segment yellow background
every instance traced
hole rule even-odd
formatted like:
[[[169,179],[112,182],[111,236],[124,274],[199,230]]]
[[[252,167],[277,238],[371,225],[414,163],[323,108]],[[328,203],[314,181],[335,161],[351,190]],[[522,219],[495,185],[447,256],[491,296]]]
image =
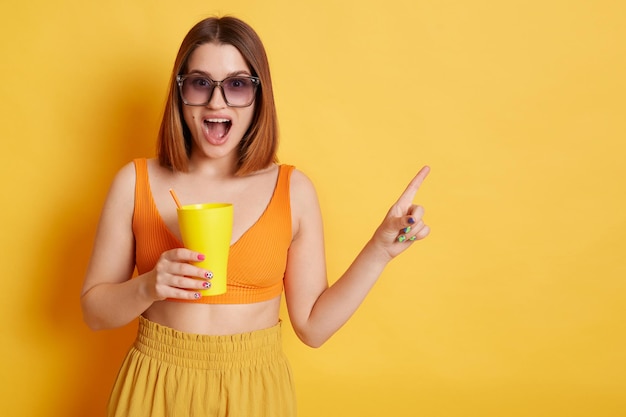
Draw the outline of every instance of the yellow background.
[[[306,172],[316,183],[324,212],[331,282],[343,272],[413,174],[425,163],[433,168],[416,201],[424,205],[433,234],[391,264],[368,299],[350,322],[320,350],[306,348],[286,325],[285,345],[295,371],[301,417],[386,416],[502,416],[626,416],[626,154],[626,3],[620,0],[344,1],[86,1],[82,0],[3,2],[0,8],[1,233],[0,250],[2,272],[1,416],[102,416],[107,394],[133,334],[133,328],[93,333],[82,324],[78,298],[100,210],[112,175],[133,157],[152,155],[172,60],[185,33],[198,20],[213,13],[231,13],[253,24],[265,42],[271,62],[282,133],[280,158]]]

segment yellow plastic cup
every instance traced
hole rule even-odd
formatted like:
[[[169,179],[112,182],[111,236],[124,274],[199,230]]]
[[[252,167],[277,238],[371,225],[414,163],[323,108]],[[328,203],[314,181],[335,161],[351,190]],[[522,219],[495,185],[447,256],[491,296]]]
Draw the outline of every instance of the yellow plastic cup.
[[[211,288],[200,290],[201,296],[210,296],[224,294],[227,289],[227,269],[233,221],[233,205],[229,203],[212,203],[210,204],[199,204],[185,205],[177,209],[179,227],[185,247],[191,250],[199,252],[205,255],[205,260],[192,263],[193,264],[212,272]]]

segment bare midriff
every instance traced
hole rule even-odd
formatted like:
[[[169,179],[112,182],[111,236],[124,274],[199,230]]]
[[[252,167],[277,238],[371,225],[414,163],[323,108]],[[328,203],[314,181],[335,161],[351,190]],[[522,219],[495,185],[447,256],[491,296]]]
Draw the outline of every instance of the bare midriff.
[[[184,303],[172,301],[158,301],[142,314],[146,319],[171,328],[188,333],[210,335],[228,335],[244,333],[269,328],[277,324],[279,320],[280,303],[281,297],[279,296],[269,300],[247,304],[206,304]]]

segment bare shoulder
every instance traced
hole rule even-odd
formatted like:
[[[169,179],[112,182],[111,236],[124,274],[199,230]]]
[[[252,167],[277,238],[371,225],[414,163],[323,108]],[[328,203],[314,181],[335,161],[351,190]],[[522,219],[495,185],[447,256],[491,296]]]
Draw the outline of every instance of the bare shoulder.
[[[136,174],[135,165],[133,161],[127,163],[118,170],[115,177],[114,181],[129,182],[129,181],[134,183]]]
[[[291,177],[290,192],[290,197],[294,238],[301,237],[308,230],[321,230],[321,218],[320,207],[315,187],[311,179],[302,172],[298,170],[294,170]]]
[[[135,166],[133,162],[129,162],[119,169],[114,178],[111,187],[111,191],[122,189],[127,190],[131,188],[134,189],[136,180],[136,175]]]
[[[134,204],[134,192],[136,179],[135,166],[133,162],[130,162],[119,169],[112,181],[107,197],[104,209],[107,211],[113,210],[117,212],[119,208],[127,209]]]
[[[313,200],[317,201],[317,195],[314,184],[308,176],[298,169],[294,169],[291,176],[290,190],[292,203],[298,204],[309,204]]]

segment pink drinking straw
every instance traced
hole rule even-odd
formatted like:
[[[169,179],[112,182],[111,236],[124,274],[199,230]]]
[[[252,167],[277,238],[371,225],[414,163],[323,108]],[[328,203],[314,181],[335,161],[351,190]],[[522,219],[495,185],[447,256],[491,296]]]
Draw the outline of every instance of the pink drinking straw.
[[[176,204],[178,209],[180,209],[182,206],[173,189],[169,189],[169,191],[174,200]]]

